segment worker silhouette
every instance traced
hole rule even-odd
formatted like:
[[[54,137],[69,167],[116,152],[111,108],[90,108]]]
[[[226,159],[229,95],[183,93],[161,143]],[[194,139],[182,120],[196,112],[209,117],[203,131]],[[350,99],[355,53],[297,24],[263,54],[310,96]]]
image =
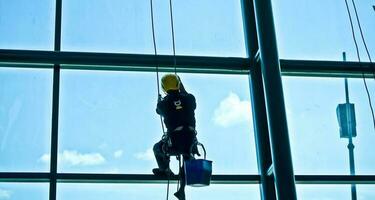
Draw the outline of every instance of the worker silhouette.
[[[164,118],[164,122],[167,128],[167,131],[162,140],[155,144],[153,149],[158,166],[159,167],[153,169],[153,174],[160,176],[169,176],[174,174],[170,169],[169,165],[170,161],[170,155],[182,155],[184,161],[186,160],[193,159],[193,153],[199,154],[196,147],[196,133],[195,128],[196,124],[195,115],[196,104],[195,97],[191,94],[187,93],[179,77],[174,74],[167,74],[161,78],[161,86],[166,95],[163,99],[159,94],[156,112]],[[183,167],[180,170],[180,175],[181,185],[179,190],[174,195],[180,200],[185,200],[185,175]]]

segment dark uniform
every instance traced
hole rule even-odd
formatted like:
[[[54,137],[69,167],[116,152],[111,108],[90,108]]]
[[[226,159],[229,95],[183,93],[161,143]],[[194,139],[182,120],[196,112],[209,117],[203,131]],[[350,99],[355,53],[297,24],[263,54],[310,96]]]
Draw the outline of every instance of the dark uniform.
[[[190,153],[197,153],[194,144],[196,140],[196,133],[195,129],[196,123],[194,112],[196,108],[196,104],[195,97],[191,94],[187,93],[181,83],[180,91],[176,90],[170,90],[165,97],[158,102],[156,112],[164,118],[164,122],[167,128],[167,138],[163,138],[162,140],[155,144],[153,149],[159,169],[159,171],[164,171],[169,170],[170,155],[177,155],[182,154],[184,160],[191,159]],[[180,199],[185,199],[184,189],[185,185],[185,179],[182,167],[180,176],[181,180],[181,188],[175,195]],[[189,151],[193,150],[193,152]]]
[[[168,138],[163,139],[154,145],[154,153],[160,170],[164,170],[169,168],[169,156],[165,154],[167,150],[171,154],[189,154],[192,145],[196,138],[195,125],[196,125],[195,116],[194,112],[196,108],[196,103],[195,98],[193,95],[186,92],[180,92],[176,90],[173,90],[168,92],[167,96],[158,102],[156,112],[164,117],[164,122],[167,128],[167,134],[170,139],[171,144],[168,145]]]

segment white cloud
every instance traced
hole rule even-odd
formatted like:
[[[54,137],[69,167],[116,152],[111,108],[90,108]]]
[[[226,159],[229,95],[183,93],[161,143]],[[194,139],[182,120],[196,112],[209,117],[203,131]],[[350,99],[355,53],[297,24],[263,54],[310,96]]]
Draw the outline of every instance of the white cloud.
[[[59,153],[58,157],[59,161],[59,163],[64,164],[66,164],[72,166],[78,166],[78,165],[82,166],[86,166],[99,165],[105,163],[106,159],[99,153],[80,153],[74,150],[64,150],[63,153]],[[49,154],[45,154],[40,157],[40,161],[45,163],[49,163],[50,159],[50,155]]]
[[[114,152],[114,157],[116,158],[120,158],[123,154],[123,150],[118,150]]]
[[[50,154],[43,154],[40,158],[39,160],[44,163],[49,163],[50,161]]]
[[[5,190],[0,188],[0,200],[10,199],[11,197],[11,191]]]
[[[148,149],[144,152],[140,152],[135,154],[134,157],[140,160],[150,161],[154,160],[154,155],[153,150],[154,149],[150,148]]]
[[[214,113],[214,117],[213,119],[215,123],[221,126],[226,127],[243,123],[247,123],[250,124],[251,122],[251,106],[250,101],[241,101],[238,95],[234,93],[231,92],[227,97],[220,102],[219,107],[215,109]]]

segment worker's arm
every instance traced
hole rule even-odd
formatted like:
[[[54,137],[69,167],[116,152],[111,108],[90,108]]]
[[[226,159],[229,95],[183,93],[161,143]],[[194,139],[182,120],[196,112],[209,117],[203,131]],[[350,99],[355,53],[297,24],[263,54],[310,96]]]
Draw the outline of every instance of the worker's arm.
[[[189,96],[189,101],[192,108],[194,111],[196,108],[196,101],[194,95],[188,93],[185,88],[180,78],[181,77],[178,77],[180,84],[180,93],[185,94]]]
[[[180,87],[179,90],[180,88],[180,93],[184,93],[187,94],[187,92],[179,76],[178,77],[180,83]]]
[[[196,108],[196,100],[194,96],[195,95],[189,94],[190,96],[192,108],[194,111]]]
[[[185,88],[184,87],[183,83],[181,81],[180,84],[180,93],[184,93],[187,94],[187,92]]]
[[[156,109],[156,113],[160,115],[163,115],[164,114],[163,109],[164,111],[164,103],[163,99],[159,93],[158,98],[158,100]]]

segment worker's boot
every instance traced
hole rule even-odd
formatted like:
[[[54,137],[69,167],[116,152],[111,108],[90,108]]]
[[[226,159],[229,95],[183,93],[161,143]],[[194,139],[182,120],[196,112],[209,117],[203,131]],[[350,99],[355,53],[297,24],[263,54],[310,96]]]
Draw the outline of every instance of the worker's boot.
[[[178,190],[175,194],[174,192],[174,196],[180,200],[185,200],[185,194],[184,190],[180,190],[182,189]]]
[[[168,168],[164,170],[159,168],[154,168],[152,171],[154,175],[159,176],[172,176],[175,174]]]

